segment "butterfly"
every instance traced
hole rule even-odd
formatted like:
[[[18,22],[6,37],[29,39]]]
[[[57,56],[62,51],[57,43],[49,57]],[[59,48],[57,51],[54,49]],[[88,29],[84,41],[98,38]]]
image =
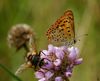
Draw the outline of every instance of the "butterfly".
[[[65,11],[64,15],[63,15],[58,19],[57,20],[52,26],[51,24],[51,27],[47,30],[46,35],[48,39],[49,43],[59,44],[63,45],[70,46],[76,43],[75,34],[74,23],[74,19],[73,12],[70,10],[66,10],[68,11]]]

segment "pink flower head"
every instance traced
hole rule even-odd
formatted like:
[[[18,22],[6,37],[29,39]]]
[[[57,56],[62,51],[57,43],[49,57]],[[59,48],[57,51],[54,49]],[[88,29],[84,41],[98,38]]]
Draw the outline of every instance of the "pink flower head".
[[[78,52],[78,48],[74,47],[68,48],[65,46],[57,47],[52,45],[48,45],[48,50],[43,50],[41,53],[41,59],[45,58],[44,59],[44,64],[35,74],[37,79],[38,77],[39,81],[65,81],[63,80],[68,81],[69,77],[73,76],[72,75],[73,70],[74,66],[81,64],[83,59],[81,58],[79,58]]]
[[[57,77],[56,76],[55,81],[63,81],[62,77]]]

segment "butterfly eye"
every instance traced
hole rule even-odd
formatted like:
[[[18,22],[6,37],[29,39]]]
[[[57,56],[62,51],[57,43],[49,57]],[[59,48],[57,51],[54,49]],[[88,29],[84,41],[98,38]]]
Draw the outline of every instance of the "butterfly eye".
[[[75,45],[76,41],[74,38],[74,43]]]

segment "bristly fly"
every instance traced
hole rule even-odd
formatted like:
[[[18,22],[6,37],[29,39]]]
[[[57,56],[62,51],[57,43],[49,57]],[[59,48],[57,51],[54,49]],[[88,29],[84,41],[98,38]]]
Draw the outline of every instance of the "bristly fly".
[[[27,54],[25,58],[25,63],[20,66],[15,73],[17,75],[23,71],[24,70],[28,68],[33,68],[35,71],[40,67],[44,65],[44,59],[42,58],[41,60],[40,55],[42,51],[41,50],[38,54],[36,50],[35,39],[32,38],[34,37],[31,37],[29,43],[29,48],[30,46],[29,50],[30,50]],[[43,52],[43,54],[44,54],[44,53]]]

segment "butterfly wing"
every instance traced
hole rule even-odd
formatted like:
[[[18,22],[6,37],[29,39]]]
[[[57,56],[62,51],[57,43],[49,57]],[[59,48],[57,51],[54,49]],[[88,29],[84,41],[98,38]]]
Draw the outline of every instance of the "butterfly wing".
[[[49,42],[53,43],[57,42],[55,43],[59,42],[58,43],[68,44],[66,45],[71,44],[75,43],[74,42],[75,37],[74,22],[74,18],[73,14],[71,10],[67,10],[64,14],[64,15],[59,18],[48,30],[46,33],[47,39],[48,37]]]

